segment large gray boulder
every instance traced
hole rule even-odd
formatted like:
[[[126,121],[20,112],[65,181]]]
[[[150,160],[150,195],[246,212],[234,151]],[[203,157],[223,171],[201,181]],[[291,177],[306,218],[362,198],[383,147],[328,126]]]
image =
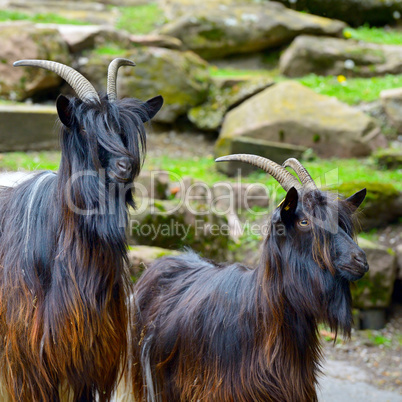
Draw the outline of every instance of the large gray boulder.
[[[136,68],[123,68],[119,69],[118,90],[119,97],[134,97],[145,100],[159,94],[164,97],[164,105],[153,121],[165,123],[173,123],[179,116],[184,114],[191,108],[203,102],[207,98],[210,80],[207,63],[193,52],[182,52],[170,49],[151,47],[141,47],[123,53],[118,57],[125,57],[136,62]],[[98,90],[105,91],[107,66],[116,55],[99,55],[94,51],[79,68],[80,72],[84,74]]]
[[[402,2],[399,0],[272,0],[277,1],[297,10],[304,11],[308,10],[309,12],[329,18],[335,18],[346,22],[351,25],[356,26],[365,24],[376,25],[383,25],[395,22],[399,18],[402,13]]]
[[[160,29],[161,34],[177,37],[183,42],[184,48],[194,51],[206,59],[219,58],[232,54],[251,53],[270,48],[274,48],[291,42],[297,35],[304,34],[335,36],[341,36],[346,24],[342,22],[292,11],[277,3],[269,2],[258,4],[231,6],[219,6],[218,2],[212,3],[199,3],[199,7],[167,24]]]
[[[44,59],[56,61],[69,65],[71,61],[67,45],[56,28],[38,27],[34,24],[27,22],[17,22],[15,23],[0,23],[0,35],[1,39],[0,54],[0,97],[15,100],[22,100],[32,96],[42,91],[57,87],[62,81],[60,77],[53,73],[42,69],[21,67],[17,68],[13,68],[13,62],[22,59]]]
[[[354,306],[361,309],[376,308],[383,308],[388,307],[390,303],[396,277],[396,255],[393,251],[362,238],[359,238],[359,246],[365,251],[370,268],[369,271],[363,278],[356,282],[356,286],[351,288],[352,292]]]
[[[382,136],[376,122],[370,117],[340,102],[336,99],[318,94],[297,82],[289,81],[277,84],[265,90],[251,98],[229,112],[226,116],[215,148],[216,156],[221,156],[230,153],[233,141],[242,136],[312,148],[320,157],[351,157],[366,156],[370,154],[376,143]]]
[[[289,77],[298,77],[313,73],[320,75],[338,75],[368,77],[379,76],[387,74],[398,74],[402,73],[402,46],[390,45],[384,45],[368,43],[336,38],[325,38],[314,36],[303,35],[296,38],[288,48],[282,55],[280,61],[280,69],[281,73]]]

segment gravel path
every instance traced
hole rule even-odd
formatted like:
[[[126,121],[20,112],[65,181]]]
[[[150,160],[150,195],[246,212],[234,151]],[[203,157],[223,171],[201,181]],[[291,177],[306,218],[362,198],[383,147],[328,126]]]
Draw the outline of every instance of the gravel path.
[[[321,379],[319,389],[319,402],[402,402],[402,395],[397,392],[383,390],[376,387],[369,383],[370,379],[370,374],[358,367],[352,365],[348,362],[342,361],[329,361],[325,363],[323,370],[326,375]]]

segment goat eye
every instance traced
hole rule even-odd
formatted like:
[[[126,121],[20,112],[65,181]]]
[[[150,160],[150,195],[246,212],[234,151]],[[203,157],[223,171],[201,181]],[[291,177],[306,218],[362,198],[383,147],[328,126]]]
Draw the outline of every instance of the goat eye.
[[[298,222],[299,226],[304,227],[306,227],[310,225],[310,222],[306,219],[304,219]]]

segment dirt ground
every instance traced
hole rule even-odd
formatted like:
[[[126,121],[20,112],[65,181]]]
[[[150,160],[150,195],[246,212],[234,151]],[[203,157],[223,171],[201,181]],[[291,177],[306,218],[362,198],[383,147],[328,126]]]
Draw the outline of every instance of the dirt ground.
[[[190,158],[196,156],[204,156],[213,155],[215,140],[216,142],[216,135],[212,134],[209,135],[204,133],[192,131],[186,131],[178,133],[176,130],[170,130],[166,131],[161,127],[155,124],[147,134],[147,154],[152,157],[160,157],[168,154],[171,157],[186,157]]]
[[[341,361],[348,361],[352,365],[360,368],[368,374],[369,383],[380,389],[399,392],[402,396],[402,304],[393,304],[389,314],[389,320],[385,328],[377,331],[371,330],[353,330],[352,335],[350,340],[338,340],[335,345],[332,341],[323,341],[325,359]]]

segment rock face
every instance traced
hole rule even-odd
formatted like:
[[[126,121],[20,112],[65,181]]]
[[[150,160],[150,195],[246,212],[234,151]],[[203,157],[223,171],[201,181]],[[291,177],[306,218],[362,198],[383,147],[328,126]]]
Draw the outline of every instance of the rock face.
[[[23,100],[39,92],[56,87],[61,83],[61,79],[56,74],[37,68],[14,68],[12,62],[23,59],[44,59],[56,61],[69,65],[70,63],[70,58],[67,45],[60,35],[57,29],[49,28],[39,28],[28,22],[15,23],[0,23],[0,36],[2,40],[2,44],[0,48],[0,96],[15,100]]]
[[[134,244],[149,245],[170,249],[179,250],[188,247],[200,252],[202,256],[223,261],[227,258],[230,236],[227,218],[223,215],[217,214],[210,211],[208,205],[197,203],[187,206],[177,201],[143,200],[138,203],[138,210],[130,210],[128,233],[129,242]]]
[[[198,129],[210,131],[218,130],[222,123],[225,115],[227,111],[270,86],[273,85],[273,81],[268,78],[256,78],[241,83],[237,83],[231,86],[222,88],[214,85],[211,86],[207,101],[204,103],[191,109],[188,114],[189,119]]]
[[[337,189],[343,196],[348,197],[355,193],[358,189],[367,188],[367,195],[362,205],[363,211],[359,219],[363,230],[369,230],[375,228],[384,227],[389,224],[397,222],[402,215],[402,193],[397,190],[391,183],[377,183],[362,181],[352,181],[340,184]]]
[[[175,50],[149,47],[133,49],[119,56],[134,60],[138,66],[134,68],[123,68],[119,69],[118,90],[119,97],[134,97],[145,100],[159,94],[164,97],[164,105],[153,121],[165,123],[173,123],[177,117],[184,114],[191,108],[201,103],[207,98],[210,82],[207,64],[195,54],[191,52],[182,52]],[[79,71],[85,75],[98,90],[105,91],[107,66],[116,55],[105,56],[94,53],[88,58],[87,63],[79,67]]]
[[[399,133],[402,133],[402,88],[395,88],[397,89],[385,90],[380,93],[381,102],[388,117]]]
[[[370,268],[368,273],[360,280],[356,282],[356,287],[352,288],[353,303],[355,307],[364,309],[371,308],[388,307],[390,303],[396,276],[396,258],[395,253],[382,246],[376,244],[364,239],[359,239],[359,246],[365,251]]]
[[[307,10],[312,13],[330,18],[335,18],[344,21],[353,26],[359,26],[366,23],[370,25],[384,25],[394,22],[402,13],[402,2],[399,0],[335,0],[275,0],[297,10],[303,11]]]
[[[230,153],[232,141],[240,137],[245,136],[262,140],[303,146],[311,148],[321,157],[352,157],[369,155],[372,149],[372,141],[381,135],[376,123],[372,118],[332,98],[320,95],[298,83],[289,81],[281,83],[267,89],[246,101],[228,113],[225,118],[220,135],[215,148],[216,156],[220,156]]]
[[[281,5],[273,2],[266,2],[262,4],[230,6],[219,6],[215,3],[202,3],[191,12],[182,16],[161,28],[160,33],[178,38],[182,41],[185,48],[193,51],[205,58],[221,58],[231,54],[250,53],[269,48],[274,48],[288,43],[298,35],[303,34],[340,36],[345,27],[344,23],[337,21],[296,12],[287,9]]]
[[[56,108],[52,106],[26,105],[0,105],[0,152],[20,151],[35,150],[52,149],[58,148],[59,140],[55,131],[57,117]]]
[[[372,44],[350,40],[335,38],[325,38],[304,35],[296,38],[286,51],[282,55],[280,61],[280,70],[282,74],[291,77],[298,77],[313,73],[320,75],[338,75],[367,77],[380,76],[386,74],[398,74],[402,73],[402,46]]]

